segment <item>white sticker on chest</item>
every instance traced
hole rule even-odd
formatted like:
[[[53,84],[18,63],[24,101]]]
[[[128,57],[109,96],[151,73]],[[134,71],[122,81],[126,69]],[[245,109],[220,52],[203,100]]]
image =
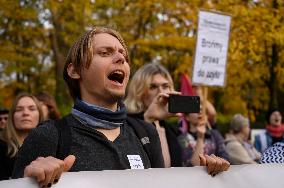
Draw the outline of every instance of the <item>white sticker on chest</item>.
[[[140,156],[141,155],[127,155],[127,157],[129,161],[131,169],[144,169],[143,161],[142,160]]]

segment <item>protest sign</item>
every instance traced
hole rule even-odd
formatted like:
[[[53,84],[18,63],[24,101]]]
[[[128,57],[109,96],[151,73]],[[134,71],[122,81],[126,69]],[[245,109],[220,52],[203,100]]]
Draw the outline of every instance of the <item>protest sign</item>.
[[[251,164],[249,165],[232,165],[229,170],[221,173],[213,177],[207,174],[206,167],[191,167],[169,168],[162,169],[132,170],[93,171],[86,172],[68,172],[63,174],[58,183],[52,186],[54,188],[76,188],[80,187],[85,188],[141,188],[149,187],[160,188],[184,188],[188,187],[201,188],[266,188],[270,187],[277,188],[284,188],[284,183],[283,179],[284,171],[284,164]],[[30,178],[22,178],[13,180],[0,181],[0,188],[38,188],[37,182]]]
[[[192,82],[195,84],[207,85],[212,86],[225,86],[226,69],[227,55],[229,38],[230,30],[231,17],[227,15],[216,13],[204,11],[199,11],[198,29],[197,36],[195,56],[193,70],[192,78]]]

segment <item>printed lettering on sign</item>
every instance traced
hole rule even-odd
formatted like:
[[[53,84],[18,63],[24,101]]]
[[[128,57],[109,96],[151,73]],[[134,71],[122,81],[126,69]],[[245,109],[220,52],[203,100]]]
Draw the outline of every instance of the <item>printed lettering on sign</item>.
[[[204,11],[199,11],[198,29],[195,56],[193,68],[192,81],[195,84],[199,84],[213,86],[224,86],[225,84],[226,69],[228,45],[229,39],[230,27],[231,17],[227,15],[216,13]]]

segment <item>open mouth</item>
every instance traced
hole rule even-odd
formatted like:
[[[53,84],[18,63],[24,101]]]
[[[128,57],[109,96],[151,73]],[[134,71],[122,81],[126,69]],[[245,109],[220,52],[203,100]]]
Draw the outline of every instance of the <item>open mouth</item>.
[[[119,70],[116,70],[112,72],[108,75],[108,79],[112,81],[117,82],[121,84],[122,84],[125,77],[125,73],[123,71]]]
[[[275,119],[275,122],[279,122],[281,120],[279,119]]]

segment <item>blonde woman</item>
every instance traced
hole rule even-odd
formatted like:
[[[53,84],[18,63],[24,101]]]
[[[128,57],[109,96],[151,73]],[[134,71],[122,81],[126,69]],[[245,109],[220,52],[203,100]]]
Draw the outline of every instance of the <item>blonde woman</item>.
[[[171,76],[164,66],[154,63],[149,63],[141,67],[133,76],[129,84],[127,95],[125,102],[127,109],[130,114],[135,113],[140,113],[145,112],[144,117],[146,121],[151,122],[157,119],[163,119],[172,115],[168,111],[167,106],[164,104],[168,102],[162,97],[168,97],[168,93],[174,93],[173,82]],[[148,108],[150,105],[157,105],[158,111],[154,111],[157,113],[148,113],[150,109]],[[153,104],[152,103],[157,96],[161,101],[157,101]]]
[[[142,119],[146,121],[155,125],[157,131],[161,142],[163,158],[164,158],[165,167],[177,166],[181,166],[181,150],[176,138],[179,133],[179,128],[175,125],[166,125],[164,119],[173,115],[168,112],[167,102],[167,98],[170,93],[174,93],[173,82],[171,77],[169,73],[166,68],[159,64],[154,63],[150,63],[143,66],[134,74],[130,82],[128,91],[127,96],[125,100],[125,104],[127,109],[130,116]]]
[[[10,111],[7,128],[4,131],[3,138],[0,142],[0,161],[1,159],[0,168],[0,179],[2,180],[7,179],[11,176],[14,163],[18,151],[24,140],[27,136],[31,129],[35,128],[42,120],[42,114],[38,100],[32,95],[27,93],[24,93],[17,96],[13,102],[12,107]]]

